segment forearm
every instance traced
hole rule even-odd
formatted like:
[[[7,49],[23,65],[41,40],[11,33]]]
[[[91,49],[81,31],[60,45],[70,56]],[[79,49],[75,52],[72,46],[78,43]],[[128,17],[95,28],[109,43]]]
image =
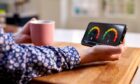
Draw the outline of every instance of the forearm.
[[[84,46],[81,50],[81,48],[77,48],[78,53],[79,51],[80,59],[80,64],[84,64],[94,62],[98,60],[97,58],[96,60],[95,54],[92,54],[94,50],[93,48],[87,47],[86,49]]]
[[[79,55],[75,48],[71,47],[57,48],[50,46],[34,46],[30,45],[16,44],[13,40],[13,36],[8,34],[1,34],[0,37],[4,39],[2,44],[0,44],[0,48],[2,58],[1,56],[0,59],[0,67],[2,67],[0,71],[0,73],[2,73],[4,74],[3,77],[5,77],[4,75],[9,73],[10,75],[6,77],[8,77],[12,78],[14,81],[19,82],[24,81],[24,83],[29,81],[30,80],[34,77],[43,76],[43,75],[47,75],[48,73],[59,72],[66,69],[71,69],[77,65],[79,64]],[[12,40],[10,39],[8,38],[12,38]],[[3,72],[4,70],[4,73]]]
[[[91,58],[91,56],[87,56],[88,51],[87,50],[90,50],[88,47],[84,47],[84,46],[82,48],[79,48],[77,46],[74,46],[77,50],[79,52],[80,55],[80,58],[81,60],[80,60],[80,64],[84,64],[84,63],[87,63],[90,62],[94,60],[93,57]],[[27,43],[27,42],[31,42],[29,36],[26,35],[24,35],[23,34],[22,35],[20,33],[17,33],[14,35],[14,38],[16,43]],[[85,52],[86,50],[87,52]],[[88,49],[87,48],[88,48]],[[92,59],[93,59],[93,60]]]

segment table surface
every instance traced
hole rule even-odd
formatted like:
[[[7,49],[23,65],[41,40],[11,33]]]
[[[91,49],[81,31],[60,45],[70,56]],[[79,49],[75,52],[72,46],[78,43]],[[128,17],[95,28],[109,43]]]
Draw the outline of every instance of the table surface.
[[[46,84],[50,83],[61,84],[130,84],[138,66],[140,61],[140,49],[138,48],[133,48],[128,47],[125,52],[124,52],[122,57],[119,61],[111,62],[94,63],[89,65],[76,68],[72,70],[66,71],[65,71],[58,73],[46,76],[35,78],[33,79],[31,83],[36,84]],[[88,48],[79,44],[73,43],[59,42],[61,43],[57,43],[53,46],[57,46],[62,47],[68,45],[76,47],[77,49],[81,49]]]

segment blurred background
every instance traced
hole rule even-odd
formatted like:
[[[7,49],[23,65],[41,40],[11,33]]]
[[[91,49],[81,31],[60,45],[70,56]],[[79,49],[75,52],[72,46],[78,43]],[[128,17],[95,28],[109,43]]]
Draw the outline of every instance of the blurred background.
[[[105,22],[118,23],[127,24],[128,26],[128,31],[131,32],[140,32],[140,20],[139,22],[140,16],[139,18],[140,12],[140,0],[0,0],[0,20],[1,24],[9,26],[9,25],[16,26],[23,26],[27,21],[33,17],[35,17],[41,19],[48,19],[55,20],[56,22],[56,28],[76,29],[84,29],[86,28],[88,23],[92,21],[99,22]],[[5,19],[5,20],[3,19],[4,17]]]

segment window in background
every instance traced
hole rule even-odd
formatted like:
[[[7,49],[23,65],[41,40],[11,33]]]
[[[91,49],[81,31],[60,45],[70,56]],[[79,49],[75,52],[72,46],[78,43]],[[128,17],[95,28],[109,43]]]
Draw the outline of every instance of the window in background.
[[[102,4],[105,17],[106,16],[116,16],[120,17],[124,16],[133,15],[134,13],[134,0],[103,0]]]
[[[73,7],[72,9],[74,17],[75,16],[93,16],[98,17],[99,15],[99,10],[100,12],[99,5],[99,0],[73,0],[72,4],[73,2],[72,6],[73,4],[72,8]]]
[[[135,0],[73,0],[72,3],[72,14],[75,16],[82,16],[97,17],[102,17],[100,16],[109,17],[124,17],[124,16],[126,17],[132,15],[132,17],[135,13],[135,9],[134,4],[135,6]]]

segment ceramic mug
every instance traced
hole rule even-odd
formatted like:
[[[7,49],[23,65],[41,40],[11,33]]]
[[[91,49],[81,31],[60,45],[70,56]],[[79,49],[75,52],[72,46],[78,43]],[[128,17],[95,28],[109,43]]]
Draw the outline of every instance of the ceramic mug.
[[[31,39],[33,44],[39,46],[41,46],[52,45],[54,41],[54,34],[55,26],[55,22],[50,20],[33,20],[35,21],[31,21],[30,24]]]

